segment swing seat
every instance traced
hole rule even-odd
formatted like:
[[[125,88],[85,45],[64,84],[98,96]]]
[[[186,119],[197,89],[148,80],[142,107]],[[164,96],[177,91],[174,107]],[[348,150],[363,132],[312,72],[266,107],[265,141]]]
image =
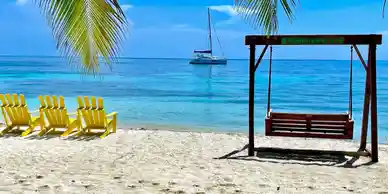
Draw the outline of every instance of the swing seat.
[[[351,117],[348,113],[342,114],[315,114],[293,113],[289,113],[273,112],[271,110],[265,120],[265,135],[268,136],[300,137],[318,138],[341,139],[353,139],[354,122]]]

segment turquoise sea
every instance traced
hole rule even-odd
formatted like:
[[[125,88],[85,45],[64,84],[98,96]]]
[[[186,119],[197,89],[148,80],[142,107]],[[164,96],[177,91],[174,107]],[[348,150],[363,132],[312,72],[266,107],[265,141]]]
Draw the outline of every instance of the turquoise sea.
[[[189,59],[142,59],[120,58],[111,71],[104,67],[101,77],[82,76],[63,59],[58,57],[20,57],[2,56],[0,60],[1,69],[0,73],[1,93],[22,93],[26,96],[28,105],[31,110],[38,109],[37,96],[42,95],[64,95],[69,111],[76,109],[76,95],[92,95],[104,97],[105,104],[107,111],[117,111],[119,116],[119,125],[124,126],[139,127],[185,129],[204,131],[247,132],[248,126],[248,60],[229,60],[227,66],[215,66],[193,65],[188,64]],[[272,109],[276,111],[338,113],[348,111],[349,74],[349,61],[321,60],[275,60],[273,64],[272,95]],[[388,62],[378,61],[378,119],[380,141],[388,142],[388,70]],[[255,102],[256,132],[263,132],[264,117],[266,112],[268,75],[268,61],[263,61],[256,75],[256,97]],[[359,135],[363,101],[365,73],[359,61],[354,61],[353,90],[353,112],[356,130],[354,139],[359,139]]]

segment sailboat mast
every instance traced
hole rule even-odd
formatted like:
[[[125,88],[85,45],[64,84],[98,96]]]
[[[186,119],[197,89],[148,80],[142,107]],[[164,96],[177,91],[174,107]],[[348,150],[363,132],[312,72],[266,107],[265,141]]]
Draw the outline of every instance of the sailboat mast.
[[[208,23],[209,37],[210,54],[212,55],[213,51],[212,53],[212,38],[211,27],[210,8],[208,8]]]

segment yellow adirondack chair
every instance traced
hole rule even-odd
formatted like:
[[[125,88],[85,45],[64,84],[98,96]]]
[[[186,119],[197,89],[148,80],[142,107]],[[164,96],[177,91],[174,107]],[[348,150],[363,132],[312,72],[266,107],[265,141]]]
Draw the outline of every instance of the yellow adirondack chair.
[[[38,110],[31,112],[29,112],[24,96],[25,95],[19,94],[21,95],[13,94],[0,94],[0,99],[2,103],[1,108],[3,116],[6,126],[6,128],[1,131],[0,135],[3,135],[7,133],[21,133],[22,136],[26,136],[32,132],[34,128],[38,126],[40,122],[40,117],[32,117],[30,113],[37,113],[40,111]],[[24,130],[21,130],[20,127],[28,127]]]
[[[66,136],[73,132],[74,129],[79,129],[78,117],[74,118],[70,118],[71,115],[77,116],[77,113],[68,113],[65,107],[64,98],[63,96],[59,96],[59,103],[57,96],[51,96],[45,95],[47,96],[38,96],[41,105],[40,108],[40,114],[41,118],[40,122],[41,130],[37,135],[40,136],[47,134],[61,134],[62,137]],[[59,131],[56,129],[65,129],[65,131]]]
[[[100,138],[104,138],[110,133],[116,133],[117,117],[117,113],[113,112],[107,115],[103,107],[103,99],[100,97],[98,97],[98,105],[97,102],[96,97],[92,96],[90,100],[87,96],[83,97],[79,96],[77,99],[78,103],[78,114],[81,127],[81,130],[78,135],[83,135],[81,134],[90,135],[94,135],[102,133],[95,133],[91,131],[95,129],[104,130]],[[82,119],[84,120],[86,126],[82,126]],[[108,119],[109,116],[113,119]]]

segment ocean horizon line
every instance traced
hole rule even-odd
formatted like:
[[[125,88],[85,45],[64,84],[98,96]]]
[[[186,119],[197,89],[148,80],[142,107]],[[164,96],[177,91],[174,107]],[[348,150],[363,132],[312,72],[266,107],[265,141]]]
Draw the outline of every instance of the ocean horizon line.
[[[189,60],[192,58],[178,57],[135,57],[123,56],[121,57],[116,57],[119,59],[132,59],[151,60]],[[349,61],[349,59],[328,59],[300,58],[301,59],[293,58],[280,58],[276,59],[272,59],[272,60],[277,61]],[[0,57],[32,57],[37,58],[41,57],[48,58],[67,58],[63,56],[42,55],[1,55],[0,53]],[[240,61],[249,60],[249,58],[230,58],[226,60]],[[352,59],[355,61],[361,61],[357,58]],[[376,60],[383,62],[388,61],[388,59],[386,60]],[[269,60],[266,58],[262,59],[265,60]]]

